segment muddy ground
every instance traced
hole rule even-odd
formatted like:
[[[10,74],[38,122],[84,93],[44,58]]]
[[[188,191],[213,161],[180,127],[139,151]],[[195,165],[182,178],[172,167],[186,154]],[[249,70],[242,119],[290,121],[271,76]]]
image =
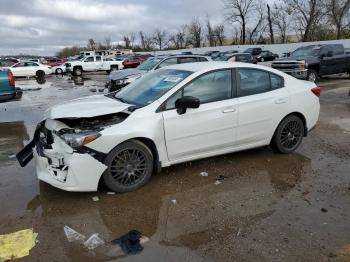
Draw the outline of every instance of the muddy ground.
[[[32,136],[36,123],[40,121],[44,111],[52,105],[70,99],[93,94],[102,90],[107,79],[106,74],[74,79],[67,76],[50,76],[41,85],[34,80],[19,80],[16,84],[26,90],[21,101],[0,103],[0,235],[27,228],[34,228],[40,242],[34,247],[29,256],[19,261],[217,261],[350,261],[350,98],[348,94],[350,87],[350,78],[323,79],[319,84],[322,88],[320,121],[316,128],[304,141],[296,153],[289,155],[274,154],[268,147],[203,160],[167,168],[151,179],[150,183],[136,192],[124,194],[110,195],[103,189],[97,193],[70,193],[59,190],[37,180],[33,163],[22,169],[13,157]],[[126,233],[132,229],[137,229],[150,238],[140,255],[126,257],[116,248],[110,245],[110,241]],[[64,235],[63,226],[68,225],[87,236],[97,232],[106,241],[105,245],[89,252],[82,245],[69,243]],[[226,177],[220,185],[213,184],[218,176]],[[198,175],[203,171],[209,172],[208,178]],[[91,199],[95,196],[100,196],[97,203]],[[176,205],[171,201],[176,199]]]

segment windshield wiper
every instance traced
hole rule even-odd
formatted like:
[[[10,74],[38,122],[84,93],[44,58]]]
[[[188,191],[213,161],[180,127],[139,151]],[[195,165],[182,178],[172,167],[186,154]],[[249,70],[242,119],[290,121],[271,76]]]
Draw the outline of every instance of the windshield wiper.
[[[121,102],[127,104],[131,104],[124,99],[119,97],[114,96],[116,97],[113,97],[117,100],[119,100]]]

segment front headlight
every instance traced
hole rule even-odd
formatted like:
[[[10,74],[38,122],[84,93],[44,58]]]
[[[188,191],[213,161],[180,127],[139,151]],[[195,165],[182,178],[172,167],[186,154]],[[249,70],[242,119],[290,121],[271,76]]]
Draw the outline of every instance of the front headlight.
[[[83,132],[79,133],[67,133],[60,135],[60,136],[68,145],[74,149],[77,149],[97,139],[100,135],[98,132]]]

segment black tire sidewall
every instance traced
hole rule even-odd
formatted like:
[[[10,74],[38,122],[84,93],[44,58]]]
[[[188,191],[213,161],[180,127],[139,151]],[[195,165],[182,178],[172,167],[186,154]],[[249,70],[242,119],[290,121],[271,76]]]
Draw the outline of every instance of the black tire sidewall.
[[[41,78],[45,77],[45,72],[41,70],[40,70],[36,72],[36,77]]]
[[[130,140],[132,141],[125,142],[119,145],[110,152],[106,158],[104,162],[107,167],[107,169],[104,173],[102,177],[105,184],[112,191],[121,193],[128,192],[136,190],[146,184],[149,180],[152,175],[153,171],[153,155],[150,149],[146,145],[139,141],[135,140]],[[110,166],[115,157],[119,152],[127,149],[131,149],[131,148],[139,150],[143,153],[148,163],[148,167],[146,173],[140,182],[134,185],[126,187],[117,183],[112,177],[110,173]]]
[[[309,69],[308,72],[307,76],[307,80],[310,81],[309,78],[310,75],[313,74],[315,75],[315,83],[318,79],[318,75],[317,71],[313,69]]]
[[[293,152],[299,147],[302,142],[304,134],[304,124],[302,120],[298,117],[294,115],[290,115],[281,121],[281,122],[277,128],[273,137],[271,144],[272,148],[279,153],[286,154],[292,153]],[[302,131],[301,137],[297,144],[294,148],[290,149],[283,147],[280,140],[281,140],[281,133],[286,124],[291,121],[298,121],[301,127]]]

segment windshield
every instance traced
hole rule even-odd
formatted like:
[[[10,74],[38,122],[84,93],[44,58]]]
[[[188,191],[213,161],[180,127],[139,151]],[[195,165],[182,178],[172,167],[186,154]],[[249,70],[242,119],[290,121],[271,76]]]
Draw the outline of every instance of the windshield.
[[[320,47],[318,46],[309,46],[311,47],[300,48],[296,50],[290,54],[290,57],[306,57],[311,56],[315,57],[319,55],[320,49]]]
[[[132,104],[138,106],[145,106],[152,103],[158,99],[170,90],[175,86],[186,78],[194,72],[180,70],[168,69],[163,70],[158,70],[154,72],[147,74],[124,88],[119,92],[115,96],[115,98],[126,102],[124,103]]]
[[[148,71],[154,68],[161,60],[159,59],[149,59],[151,60],[147,60],[143,63],[138,66],[137,69],[140,70]]]

